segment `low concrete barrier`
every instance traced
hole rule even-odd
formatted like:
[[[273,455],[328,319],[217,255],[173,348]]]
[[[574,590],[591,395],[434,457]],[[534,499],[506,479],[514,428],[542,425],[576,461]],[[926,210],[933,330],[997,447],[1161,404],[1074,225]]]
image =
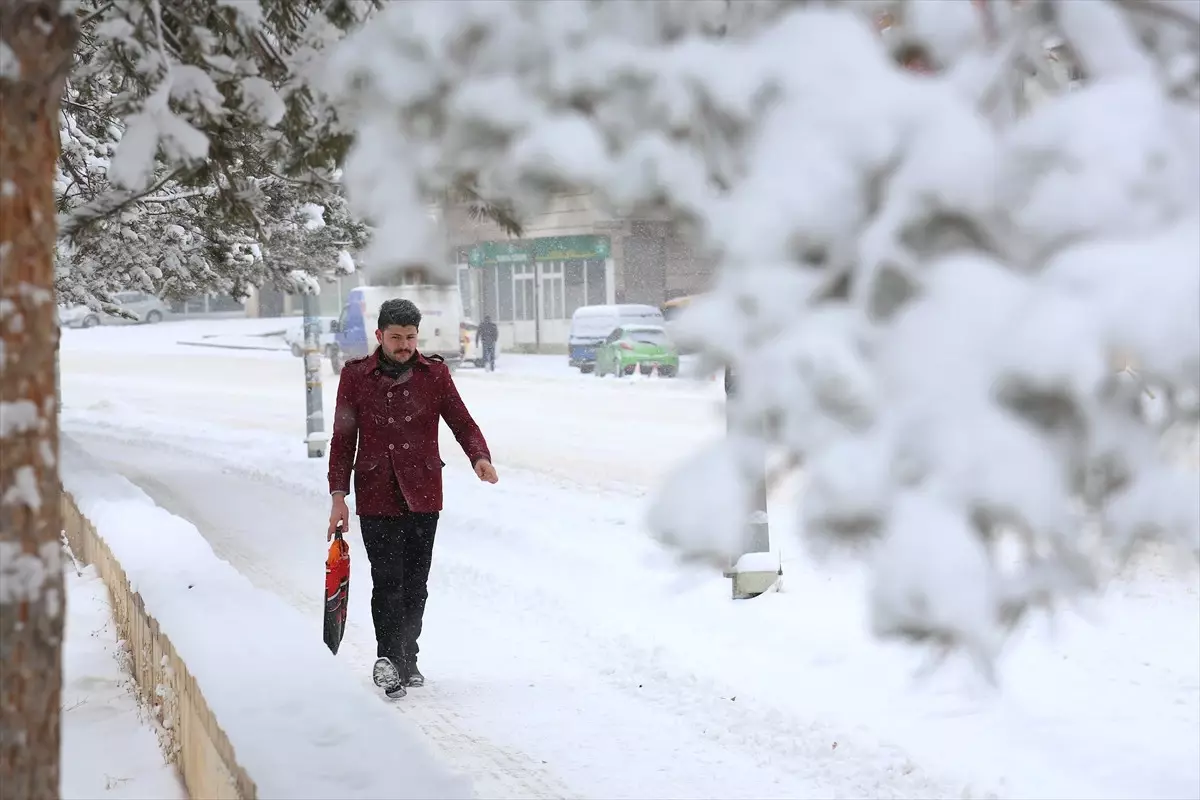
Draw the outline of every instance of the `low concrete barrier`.
[[[168,759],[177,765],[190,797],[205,800],[255,800],[256,785],[238,763],[232,745],[216,720],[196,682],[155,619],[147,613],[142,598],[131,586],[126,574],[92,524],[79,510],[72,496],[65,491],[62,495],[63,528],[76,558],[95,567],[107,586],[119,635],[127,644],[131,658],[131,668],[141,697],[148,708],[152,708],[166,733],[163,743]]]

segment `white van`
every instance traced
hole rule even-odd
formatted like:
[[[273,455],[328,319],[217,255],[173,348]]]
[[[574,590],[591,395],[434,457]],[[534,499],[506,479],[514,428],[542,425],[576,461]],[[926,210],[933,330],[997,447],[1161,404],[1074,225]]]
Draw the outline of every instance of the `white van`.
[[[335,328],[336,353],[332,359],[334,371],[340,373],[342,365],[348,360],[370,355],[378,345],[375,335],[379,310],[384,301],[391,299],[408,299],[415,303],[421,312],[422,320],[419,328],[418,349],[424,355],[440,355],[453,370],[458,366],[462,357],[460,334],[462,307],[460,291],[457,285],[418,284],[395,286],[363,286],[352,289],[348,294],[345,306]]]
[[[584,306],[577,309],[572,316],[568,343],[569,349],[569,366],[579,368],[582,373],[590,373],[595,369],[596,346],[602,343],[617,327],[634,324],[661,326],[665,323],[662,311],[654,306],[638,304],[604,305]]]

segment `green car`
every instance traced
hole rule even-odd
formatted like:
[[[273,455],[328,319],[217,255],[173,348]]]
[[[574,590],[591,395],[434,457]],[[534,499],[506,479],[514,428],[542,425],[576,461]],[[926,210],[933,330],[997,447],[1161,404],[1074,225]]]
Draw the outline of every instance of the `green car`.
[[[679,356],[677,348],[670,340],[664,328],[658,326],[636,325],[626,325],[613,331],[603,343],[597,347],[594,373],[597,377],[612,373],[620,377],[633,374],[636,369],[647,375],[657,368],[659,376],[672,377],[678,374]]]

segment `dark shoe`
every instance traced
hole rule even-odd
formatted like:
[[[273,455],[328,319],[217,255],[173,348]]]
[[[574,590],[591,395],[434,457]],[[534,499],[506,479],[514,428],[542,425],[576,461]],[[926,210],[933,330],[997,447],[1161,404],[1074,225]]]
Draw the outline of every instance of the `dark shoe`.
[[[388,698],[397,699],[404,697],[407,693],[399,671],[393,659],[386,657],[379,657],[375,663],[373,669],[373,678],[375,685],[383,689]]]
[[[419,688],[424,686],[425,682],[425,678],[419,670],[416,665],[412,665],[408,668],[405,680],[405,684],[409,687]]]

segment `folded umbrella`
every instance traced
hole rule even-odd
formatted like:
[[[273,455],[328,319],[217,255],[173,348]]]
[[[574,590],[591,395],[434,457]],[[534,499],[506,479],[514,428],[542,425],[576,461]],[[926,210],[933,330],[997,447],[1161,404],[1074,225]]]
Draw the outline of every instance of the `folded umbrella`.
[[[337,654],[344,632],[347,621],[350,562],[348,543],[344,539],[340,523],[336,529],[328,552],[325,569],[324,641],[333,654]]]

